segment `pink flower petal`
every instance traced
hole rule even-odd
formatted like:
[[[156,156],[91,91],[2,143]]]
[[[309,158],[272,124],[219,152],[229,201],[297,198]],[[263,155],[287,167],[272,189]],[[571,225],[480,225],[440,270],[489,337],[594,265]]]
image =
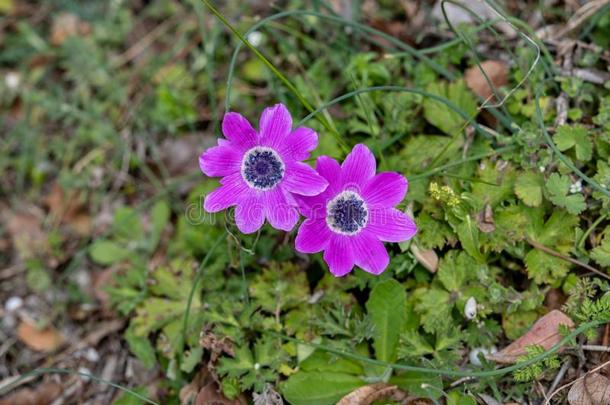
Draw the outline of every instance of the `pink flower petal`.
[[[237,204],[237,202],[245,192],[250,190],[243,180],[240,173],[236,173],[225,177],[221,181],[221,186],[213,191],[205,197],[204,204],[204,209],[208,212],[217,212]]]
[[[316,148],[318,141],[318,135],[313,129],[305,127],[299,127],[292,132],[288,137],[287,136],[278,151],[284,156],[288,156],[292,159],[299,161],[304,160],[309,158],[310,152]]]
[[[235,209],[235,223],[237,227],[242,233],[247,234],[255,232],[262,227],[265,217],[265,213],[263,201],[263,197],[257,191],[250,190],[240,198]]]
[[[200,169],[201,169],[203,173],[210,177],[225,176],[231,174],[240,170],[240,166],[242,155],[239,151],[232,147],[223,145],[210,148],[200,155],[199,160]]]
[[[238,147],[242,150],[245,150],[255,146],[258,142],[258,134],[246,119],[240,114],[233,112],[229,112],[224,115],[222,123],[222,131],[225,137],[231,141],[233,145]]]
[[[327,156],[321,156],[317,158],[316,168],[317,172],[328,181],[329,185],[325,193],[332,197],[340,191],[341,183],[341,167],[337,161]]]
[[[299,210],[302,215],[308,218],[317,219],[326,217],[326,209],[327,199],[325,196],[328,192],[323,192],[322,194],[315,196],[308,197],[308,196],[295,195]]]
[[[377,236],[380,240],[388,242],[402,242],[410,239],[417,233],[417,227],[413,220],[406,214],[394,208],[386,208],[382,209],[374,209],[369,212],[369,220],[366,227],[366,231]]]
[[[290,133],[292,128],[292,119],[286,107],[282,104],[276,104],[276,105],[266,108],[263,112],[260,119],[259,126],[261,140],[261,144],[267,146],[278,149]]]
[[[296,250],[302,253],[316,253],[325,249],[329,242],[331,235],[331,231],[329,230],[325,220],[308,219],[303,222],[298,231],[295,242],[295,246]]]
[[[317,195],[324,191],[328,185],[327,180],[320,175],[311,167],[301,162],[290,162],[286,164],[286,169],[285,176],[281,184],[282,187],[291,192],[302,195],[312,196]]]
[[[327,248],[325,249],[323,257],[329,267],[330,272],[337,277],[341,277],[349,273],[352,269],[354,264],[353,253],[353,248],[349,237],[341,235],[332,234],[329,241]]]
[[[372,233],[367,232],[368,228],[352,238],[353,252],[355,264],[367,272],[376,275],[381,274],[387,267],[389,263],[389,256],[387,251],[382,242],[375,237]]]
[[[288,198],[279,186],[274,189],[263,193],[265,214],[271,226],[276,229],[287,231],[291,231],[298,221],[299,217],[296,203],[292,197]]]
[[[365,185],[366,181],[373,177],[376,171],[376,163],[374,155],[371,152],[364,144],[357,144],[347,156],[342,165],[342,177],[343,185],[346,186],[359,189]]]
[[[393,207],[403,200],[407,191],[408,185],[406,178],[398,173],[394,172],[384,172],[378,174],[369,180],[364,189],[362,196],[365,200],[368,206],[372,208],[377,207]]]

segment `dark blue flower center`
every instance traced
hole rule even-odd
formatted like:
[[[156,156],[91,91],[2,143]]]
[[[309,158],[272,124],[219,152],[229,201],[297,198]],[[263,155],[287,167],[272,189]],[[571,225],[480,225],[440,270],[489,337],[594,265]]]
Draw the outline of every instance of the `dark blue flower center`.
[[[272,149],[264,147],[255,147],[248,151],[243,158],[241,172],[243,177],[251,187],[261,190],[269,190],[276,186],[282,179],[284,175],[284,165],[278,154]]]
[[[327,223],[331,229],[337,233],[349,235],[353,235],[359,232],[365,226],[368,221],[368,212],[366,204],[363,200],[357,193],[350,191],[344,191],[330,201],[327,205]]]

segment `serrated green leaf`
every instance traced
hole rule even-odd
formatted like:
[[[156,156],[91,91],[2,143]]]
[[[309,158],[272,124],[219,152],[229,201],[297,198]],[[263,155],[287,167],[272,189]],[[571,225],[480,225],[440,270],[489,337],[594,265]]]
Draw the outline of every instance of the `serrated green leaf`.
[[[605,231],[604,237],[600,245],[592,249],[590,256],[595,261],[601,266],[610,267],[610,227],[607,227]]]
[[[473,276],[476,270],[476,264],[472,258],[463,252],[452,250],[445,255],[441,260],[439,264],[438,275],[438,279],[449,292],[459,292],[462,288],[467,280]]]
[[[367,310],[375,329],[374,332],[374,341],[373,345],[377,359],[388,362],[392,362],[396,360],[397,354],[397,347],[399,335],[405,321],[406,311],[406,295],[404,287],[394,279],[390,279],[379,283],[374,287],[366,304]]]
[[[131,251],[114,242],[106,240],[97,240],[89,247],[89,254],[92,260],[101,265],[110,265],[124,260],[131,255]]]
[[[569,177],[561,175],[557,173],[553,173],[549,178],[546,184],[546,188],[550,201],[557,206],[564,208],[571,214],[578,214],[586,209],[586,205],[583,194],[577,193],[569,195],[570,184],[571,184]]]
[[[554,140],[558,148],[562,151],[564,151],[574,147],[577,160],[588,161],[592,158],[593,145],[588,135],[587,130],[584,126],[576,124],[577,125],[563,125],[557,128],[557,132],[554,136]]]
[[[542,202],[544,182],[543,176],[539,173],[529,171],[521,174],[518,176],[514,186],[515,194],[527,205],[533,207],[538,207]]]
[[[566,261],[538,250],[534,249],[528,252],[524,259],[529,277],[533,279],[536,284],[549,284],[566,276],[569,270],[569,265]]]
[[[144,337],[136,335],[133,328],[129,327],[125,332],[124,336],[129,346],[130,351],[143,363],[146,368],[150,369],[155,366],[156,362],[156,355],[155,350],[149,340],[148,337]]]
[[[282,386],[282,393],[289,403],[295,405],[329,405],[337,403],[342,397],[366,383],[360,378],[350,374],[327,372],[308,372],[300,371],[290,377]]]
[[[466,122],[462,116],[442,103],[429,97],[424,98],[424,115],[425,119],[448,135],[455,136],[459,135],[462,131]],[[431,93],[447,99],[462,110],[469,117],[475,117],[477,110],[477,102],[466,86],[463,80],[450,83],[440,81],[431,83],[427,86],[426,90]]]

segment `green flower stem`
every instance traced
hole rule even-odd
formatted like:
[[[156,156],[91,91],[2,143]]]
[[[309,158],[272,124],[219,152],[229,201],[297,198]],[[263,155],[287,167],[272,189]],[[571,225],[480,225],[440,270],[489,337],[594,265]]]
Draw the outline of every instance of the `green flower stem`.
[[[536,118],[545,140],[547,144],[560,160],[581,179],[587,183],[596,190],[600,192],[610,199],[610,191],[602,186],[597,182],[585,174],[573,164],[571,160],[566,157],[557,147],[554,143],[548,132],[544,123],[539,101],[540,91],[538,90],[535,95]]]
[[[217,239],[212,246],[202,261],[198,269],[190,291],[187,301],[187,305],[183,316],[182,329],[182,340],[179,345],[182,349],[178,351],[178,354],[181,359],[183,350],[186,340],[188,320],[195,292],[200,282],[203,275],[203,270],[205,266],[208,262],[215,250],[226,237],[226,232],[223,232]]]
[[[273,73],[297,98],[308,111],[313,111],[314,109],[311,104],[307,101],[294,85],[255,47],[249,43],[249,41],[213,6],[209,0],[202,0],[211,12],[228,28],[239,38],[241,42],[247,46]],[[348,151],[347,145],[340,135],[328,122],[325,118],[319,117],[318,119],[323,126],[334,135],[341,148],[346,152]],[[228,102],[226,106],[228,108]]]
[[[582,324],[565,337],[559,342],[546,351],[525,361],[506,367],[485,371],[465,371],[446,369],[438,369],[414,366],[404,364],[390,363],[370,358],[354,353],[341,350],[322,344],[318,344],[287,336],[273,331],[267,330],[262,332],[278,338],[298,344],[305,345],[346,358],[377,366],[389,367],[395,370],[417,372],[426,374],[462,378],[460,377],[482,378],[506,375],[507,374],[538,362],[558,352],[558,350],[571,341],[580,334],[592,329],[608,323],[608,321],[602,321],[598,320]]]

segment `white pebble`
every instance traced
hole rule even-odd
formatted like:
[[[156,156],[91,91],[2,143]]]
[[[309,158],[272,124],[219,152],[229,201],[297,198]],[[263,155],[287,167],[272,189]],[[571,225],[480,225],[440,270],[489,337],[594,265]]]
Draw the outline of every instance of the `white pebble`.
[[[88,348],[84,353],[84,357],[89,361],[93,363],[96,363],[99,359],[99,353],[93,348]]]
[[[493,346],[489,348],[477,347],[479,348],[474,348],[470,351],[469,356],[470,363],[476,366],[481,366],[482,364],[480,359],[479,358],[479,354],[483,354],[483,356],[486,356],[497,352],[497,347]]]
[[[22,298],[17,296],[13,296],[8,299],[5,304],[5,310],[7,313],[11,313],[16,311],[23,306],[24,303]]]
[[[92,374],[91,370],[85,367],[80,367],[78,370],[80,377],[85,381],[90,381],[90,377],[86,376]]]
[[[464,308],[464,315],[466,319],[471,320],[475,318],[477,314],[477,303],[475,298],[474,297],[470,297],[467,301]]]
[[[19,73],[15,72],[8,72],[5,77],[5,83],[7,87],[11,90],[16,90],[19,86],[21,82],[21,79]]]
[[[261,44],[263,39],[263,34],[258,31],[254,31],[249,34],[248,33],[247,39],[250,44],[255,47],[257,47]]]

